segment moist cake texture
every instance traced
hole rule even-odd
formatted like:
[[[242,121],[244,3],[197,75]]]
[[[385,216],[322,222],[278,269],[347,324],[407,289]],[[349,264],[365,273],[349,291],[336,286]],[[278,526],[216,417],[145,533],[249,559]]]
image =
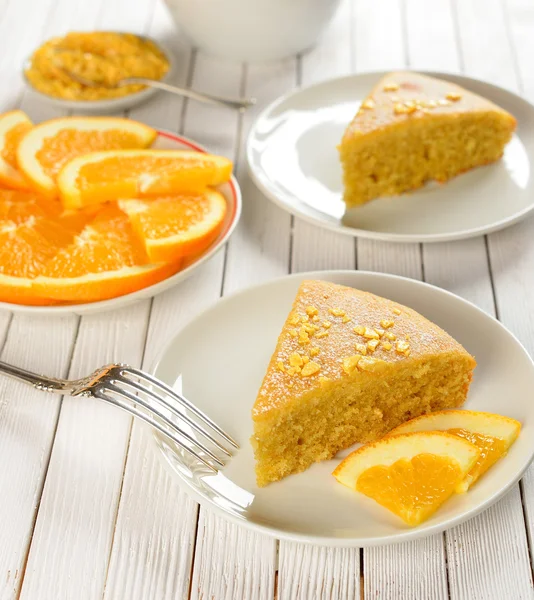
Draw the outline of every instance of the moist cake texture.
[[[283,327],[252,411],[254,431],[251,441],[255,452],[257,484],[262,486],[306,469],[315,462],[332,458],[337,452],[356,443],[376,440],[401,423],[428,412],[461,406],[465,400],[476,361],[460,344],[440,328],[411,309],[376,295],[323,281],[304,281],[300,286],[291,311]]]
[[[444,182],[464,171],[493,162],[500,158],[516,127],[516,121],[513,116],[493,103],[450,82],[410,72],[395,72],[387,75],[378,83],[363,103],[347,129],[338,148],[343,169],[344,201],[348,207],[357,206],[378,197],[395,195],[421,187],[429,180]]]

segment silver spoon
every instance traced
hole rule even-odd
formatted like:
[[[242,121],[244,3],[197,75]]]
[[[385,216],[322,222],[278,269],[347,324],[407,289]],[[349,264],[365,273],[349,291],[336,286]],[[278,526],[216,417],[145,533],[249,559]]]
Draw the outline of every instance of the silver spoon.
[[[198,92],[165,83],[161,81],[142,77],[130,77],[121,79],[114,84],[99,82],[83,77],[64,68],[57,66],[61,71],[73,80],[86,87],[97,88],[115,89],[123,86],[135,84],[140,84],[159,89],[195,100],[206,103],[243,111],[257,102],[255,98],[245,98],[235,99]]]

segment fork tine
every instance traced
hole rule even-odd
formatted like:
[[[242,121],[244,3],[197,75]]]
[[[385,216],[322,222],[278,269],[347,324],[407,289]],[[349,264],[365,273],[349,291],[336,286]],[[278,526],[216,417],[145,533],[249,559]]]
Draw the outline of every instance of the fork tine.
[[[164,391],[173,398],[184,405],[200,419],[210,426],[222,436],[222,437],[238,450],[239,446],[233,438],[227,434],[215,423],[206,415],[184,397],[176,392],[169,386],[163,382],[140,370],[129,366],[127,367],[121,367],[121,374],[132,374],[148,382]]]
[[[218,472],[216,468],[186,445],[174,434],[166,429],[152,417],[134,407],[106,394],[101,388],[94,391],[94,396],[117,407],[142,420],[150,425],[175,442],[178,446],[198,460],[215,473]]]
[[[136,381],[124,377],[120,380],[121,383],[129,386],[142,393],[146,394],[169,409],[172,413],[174,415],[182,420],[211,442],[221,451],[228,456],[232,456],[233,455],[212,436],[184,413],[179,412],[165,397],[159,395],[149,388],[142,385]]]
[[[142,398],[136,396],[130,392],[122,389],[115,384],[106,382],[102,385],[104,389],[125,397],[134,403],[139,404],[149,411],[157,416],[168,425],[172,428],[178,431],[179,434],[204,452],[216,463],[221,467],[224,467],[225,463],[221,461],[218,457],[201,443],[196,440],[188,434],[177,428],[176,424],[165,415],[159,408],[155,407]]]

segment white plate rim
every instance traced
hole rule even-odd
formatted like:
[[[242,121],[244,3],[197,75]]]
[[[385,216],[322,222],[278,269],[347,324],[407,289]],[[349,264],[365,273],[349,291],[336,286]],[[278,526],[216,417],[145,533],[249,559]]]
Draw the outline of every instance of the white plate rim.
[[[111,299],[90,303],[62,305],[56,306],[35,306],[0,302],[0,310],[33,315],[60,316],[68,314],[74,314],[78,315],[94,313],[120,308],[157,295],[181,282],[192,275],[193,271],[222,249],[233,233],[240,219],[242,210],[242,196],[240,187],[236,178],[232,174],[230,181],[225,185],[229,185],[233,200],[234,212],[225,232],[213,246],[195,261],[184,269],[165,279],[153,285],[131,293]],[[208,153],[207,149],[196,142],[182,135],[162,129],[156,129],[159,137],[163,137],[202,153]]]
[[[361,71],[363,72],[337,77],[332,77],[304,87],[299,87],[281,96],[268,105],[256,118],[247,137],[246,150],[246,161],[249,174],[256,185],[264,195],[283,210],[313,225],[345,235],[395,243],[435,243],[461,240],[492,233],[510,226],[526,218],[534,209],[534,202],[529,206],[506,218],[489,225],[472,228],[457,232],[433,234],[404,234],[379,232],[355,228],[318,219],[292,205],[287,203],[271,190],[265,177],[255,168],[252,156],[252,140],[258,124],[274,109],[294,96],[314,88],[345,80],[349,80],[364,76],[372,76],[378,78],[385,75],[391,71]],[[454,72],[417,70],[418,73],[439,78],[453,78],[460,84],[475,81],[497,91],[509,94],[516,100],[525,104],[534,112],[534,105],[522,96],[507,88],[499,86],[482,79]]]
[[[246,529],[278,539],[327,547],[377,547],[426,538],[453,528],[479,515],[498,501],[518,482],[534,460],[534,444],[530,456],[503,487],[478,505],[463,513],[444,522],[419,530],[417,527],[402,531],[395,535],[379,538],[344,538],[326,537],[290,532],[242,519],[226,511],[199,492],[173,468],[160,445],[157,432],[153,430],[151,438],[155,450],[159,453],[167,471],[178,481],[181,488],[200,505],[227,520]],[[455,299],[475,310],[490,320],[514,341],[534,369],[534,361],[524,346],[514,334],[497,319],[470,301],[447,290],[426,282],[402,276],[378,272],[340,269],[333,270],[302,272],[290,274],[242,289],[221,298],[180,327],[159,353],[149,372],[157,378],[159,367],[169,349],[185,329],[202,320],[214,307],[224,303],[232,302],[235,298],[245,294],[252,290],[258,290],[288,279],[328,279],[329,277],[353,273],[384,280],[397,280],[408,282],[416,287],[428,287]]]
[[[36,89],[26,76],[25,71],[31,60],[31,54],[23,61],[22,76],[25,84],[29,90],[44,102],[61,109],[77,111],[81,113],[90,114],[105,114],[111,112],[118,112],[130,109],[145,102],[162,90],[152,87],[148,87],[132,94],[115,98],[100,100],[82,100],[78,101],[74,100],[67,100],[49,95]],[[113,33],[130,33],[146,39],[152,42],[162,50],[169,62],[169,69],[161,79],[162,82],[168,82],[176,72],[176,60],[173,52],[166,43],[148,36],[139,34],[132,32],[122,32],[110,31]]]

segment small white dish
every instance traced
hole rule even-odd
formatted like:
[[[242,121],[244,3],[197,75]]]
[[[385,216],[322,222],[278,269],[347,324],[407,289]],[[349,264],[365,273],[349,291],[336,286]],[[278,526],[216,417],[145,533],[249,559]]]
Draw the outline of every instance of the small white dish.
[[[195,259],[176,274],[156,284],[132,293],[107,300],[92,303],[51,306],[29,306],[0,302],[0,310],[8,310],[15,313],[56,315],[71,314],[84,314],[100,312],[122,307],[147,298],[152,297],[174,286],[188,278],[199,266],[205,262],[221,249],[231,236],[240,218],[242,207],[242,200],[240,188],[236,179],[232,176],[231,180],[216,189],[224,196],[228,205],[228,209],[223,228],[217,238],[201,256]],[[169,132],[158,130],[158,136],[152,147],[158,149],[185,150],[194,150],[200,152],[207,152],[207,150],[195,142],[185,137]]]
[[[222,300],[200,315],[177,334],[164,351],[153,373],[193,402],[239,443],[240,449],[226,467],[216,475],[205,472],[158,435],[154,437],[165,458],[170,471],[178,477],[195,500],[230,520],[258,532],[296,541],[335,546],[357,547],[386,544],[420,538],[443,531],[475,516],[501,498],[521,477],[534,456],[534,404],[531,399],[534,382],[534,364],[516,338],[497,321],[472,304],[442,289],[417,281],[385,274],[348,271],[325,271],[293,275],[250,288]],[[259,489],[255,482],[253,453],[249,440],[252,433],[251,410],[279,333],[288,313],[300,282],[309,278],[326,280],[373,292],[412,307],[445,329],[475,355],[478,363],[465,408],[498,413],[518,419],[523,427],[520,436],[507,455],[493,467],[468,493],[451,498],[427,522],[413,529],[373,501],[339,484],[330,473],[356,446],[340,453],[335,459],[315,464],[308,470]]]
[[[154,88],[148,87],[136,93],[116,98],[91,101],[85,101],[67,100],[48,95],[37,90],[26,77],[25,70],[31,61],[31,57],[24,62],[22,74],[25,83],[33,94],[37,95],[42,101],[60,109],[73,111],[77,114],[107,114],[121,112],[130,109],[147,101],[155,94],[161,90]],[[175,70],[175,61],[172,52],[168,46],[160,41],[145,36],[141,36],[151,41],[161,49],[169,62],[169,69],[160,81],[170,83]]]
[[[363,100],[384,73],[368,73],[329,80],[294,92],[277,100],[261,113],[252,128],[247,143],[247,160],[252,177],[265,195],[287,211],[313,224],[349,235],[394,242],[440,242],[467,238],[498,230],[521,220],[534,210],[534,179],[531,172],[534,159],[534,106],[516,94],[485,82],[463,76],[440,73],[429,74],[458,84],[493,101],[513,114],[518,122],[517,132],[507,146],[502,160],[461,175],[442,185],[431,183],[412,193],[397,197],[377,199],[363,206],[346,211],[342,198],[342,177],[337,148],[345,129]]]
[[[269,61],[278,60],[295,55],[311,47],[327,27],[340,4],[340,0],[249,0],[166,0],[169,10],[181,32],[185,33],[195,46],[212,55],[242,62]]]

